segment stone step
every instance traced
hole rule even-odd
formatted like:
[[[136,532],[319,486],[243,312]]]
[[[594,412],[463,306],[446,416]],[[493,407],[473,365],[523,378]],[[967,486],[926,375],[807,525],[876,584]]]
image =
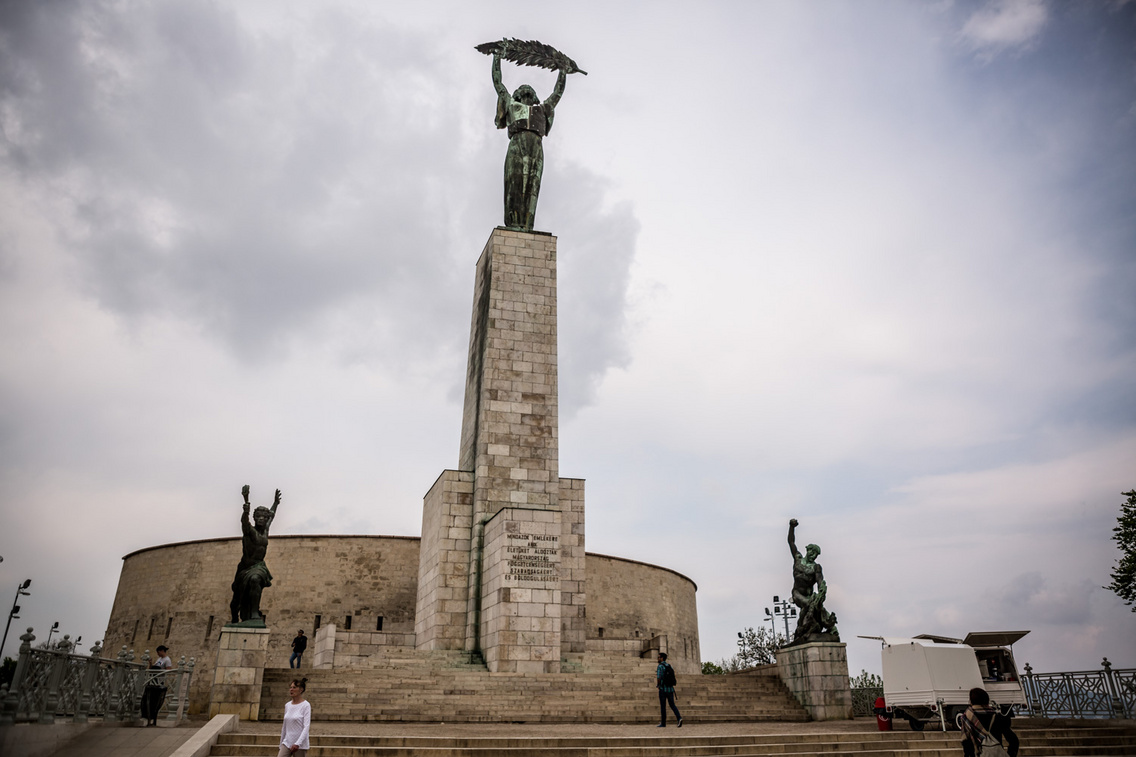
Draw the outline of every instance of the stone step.
[[[783,757],[958,757],[960,735],[956,732],[879,733],[866,731],[839,733],[764,734],[745,736],[699,736],[585,737],[396,737],[325,735],[312,736],[310,757],[487,757],[494,754],[515,757],[647,757],[654,754],[669,757],[753,757],[779,755]],[[1136,728],[1077,728],[1073,729],[1023,729],[1018,732],[1022,742],[1021,757],[1070,757],[1082,755],[1132,755],[1136,741]],[[274,734],[234,734],[225,734],[211,752],[218,757],[248,757],[277,754],[278,740]]]
[[[469,722],[620,723],[649,722],[658,716],[658,700],[651,675],[636,671],[621,674],[584,672],[571,675],[543,674],[490,673],[485,670],[456,670],[437,667],[429,669],[390,668],[315,670],[309,672],[307,693],[317,721]],[[677,699],[680,710],[701,722],[750,721],[804,722],[808,715],[776,676],[711,676],[691,675],[680,680]],[[287,697],[287,684],[296,674],[288,669],[267,669],[264,674],[260,712],[261,719],[282,711]]]

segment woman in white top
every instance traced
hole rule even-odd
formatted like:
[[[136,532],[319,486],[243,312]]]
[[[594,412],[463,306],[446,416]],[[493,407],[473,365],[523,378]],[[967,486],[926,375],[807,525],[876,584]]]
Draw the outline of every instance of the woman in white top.
[[[303,757],[309,749],[309,732],[311,717],[311,707],[304,697],[306,689],[306,678],[292,680],[288,690],[292,700],[286,704],[282,727],[281,742],[278,757]]]

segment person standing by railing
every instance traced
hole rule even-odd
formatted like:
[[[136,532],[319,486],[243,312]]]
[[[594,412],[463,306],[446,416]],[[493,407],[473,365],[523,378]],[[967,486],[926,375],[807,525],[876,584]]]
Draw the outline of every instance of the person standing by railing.
[[[146,721],[146,726],[157,726],[157,717],[165,698],[167,690],[165,683],[165,671],[173,668],[172,660],[168,655],[168,648],[164,645],[159,645],[156,650],[158,656],[149,667],[142,700],[142,714]]]

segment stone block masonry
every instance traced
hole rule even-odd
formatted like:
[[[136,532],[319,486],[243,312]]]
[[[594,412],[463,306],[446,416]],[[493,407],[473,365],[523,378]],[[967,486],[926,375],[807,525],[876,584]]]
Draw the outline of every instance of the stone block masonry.
[[[471,531],[473,515],[473,472],[446,470],[441,474],[424,499],[422,534],[414,630],[417,648],[425,650],[460,650],[465,648],[467,633],[467,607],[470,595]]]
[[[491,672],[560,673],[561,652],[560,639],[561,634],[560,513],[541,509],[504,508],[492,517],[485,526],[481,623],[481,643],[487,667]]]
[[[780,649],[776,651],[778,673],[785,684],[807,711],[813,721],[852,719],[852,706],[845,644],[837,642],[815,642]]]
[[[266,628],[246,628],[227,626],[222,631],[217,656],[210,697],[209,716],[236,714],[243,720],[258,720],[264,671],[267,661],[270,630]]]
[[[558,455],[558,423],[556,238],[549,235],[494,229],[478,261],[459,462],[459,469],[475,473],[474,517],[488,517],[505,507],[558,509],[559,488]]]
[[[477,263],[458,471],[444,471],[425,498],[415,631],[418,650],[462,650],[481,655],[491,672],[559,673],[562,662],[580,666],[586,649],[586,612],[583,481],[560,479],[558,464],[558,416],[556,238],[550,235],[497,228],[492,232]]]
[[[284,675],[308,675],[312,669],[333,664],[333,646],[354,633],[375,634],[381,618],[381,635],[391,635],[390,644],[401,644],[405,628],[414,628],[421,542],[418,537],[273,535],[268,560],[275,579],[261,607],[269,619],[268,670],[281,669]],[[573,536],[583,551],[583,534],[572,532],[570,496],[582,498],[584,481],[561,478],[561,674],[567,670],[570,619],[585,624],[584,671],[603,669],[614,656],[640,662],[638,654],[653,635],[668,635],[670,659],[681,676],[699,674],[696,587],[690,579],[669,569],[615,557],[587,553],[579,568],[570,568]],[[164,642],[175,656],[193,657],[197,661],[189,697],[190,715],[207,715],[223,623],[227,615],[233,569],[242,555],[239,536],[150,547],[126,556],[103,646],[116,652],[124,645],[140,656]],[[291,641],[301,627],[312,637],[300,671],[288,671]],[[450,651],[415,652],[425,659],[462,660],[462,646]],[[395,646],[385,645],[364,668],[402,656]],[[583,597],[569,595],[586,586],[586,618],[581,614]],[[573,570],[586,577],[586,584],[569,577]],[[345,619],[352,616],[352,631],[344,633]],[[325,639],[337,625],[333,639]]]

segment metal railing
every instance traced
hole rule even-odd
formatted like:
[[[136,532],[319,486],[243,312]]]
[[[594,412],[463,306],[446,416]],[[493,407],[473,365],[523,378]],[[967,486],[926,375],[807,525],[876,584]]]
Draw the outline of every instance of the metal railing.
[[[851,688],[853,717],[866,716],[870,716],[874,715],[874,708],[875,702],[878,697],[883,697],[883,687]]]
[[[87,656],[72,653],[73,644],[66,640],[53,649],[33,649],[30,643],[36,639],[31,628],[21,637],[19,656],[11,684],[0,687],[0,725],[19,723],[53,724],[59,717],[80,723],[96,717],[106,722],[135,720],[140,717],[143,696],[148,687],[166,688],[166,696],[156,716],[174,723],[184,719],[189,686],[196,661],[182,657],[176,667],[165,670],[149,669],[150,659],[148,649],[140,662],[134,662],[134,653],[123,646],[116,659],[101,658],[101,642],[96,642]]]
[[[1108,660],[1104,657],[1101,670],[1036,674],[1027,662],[1022,682],[1031,715],[1043,717],[1092,718],[1136,718],[1136,669],[1113,670]]]

